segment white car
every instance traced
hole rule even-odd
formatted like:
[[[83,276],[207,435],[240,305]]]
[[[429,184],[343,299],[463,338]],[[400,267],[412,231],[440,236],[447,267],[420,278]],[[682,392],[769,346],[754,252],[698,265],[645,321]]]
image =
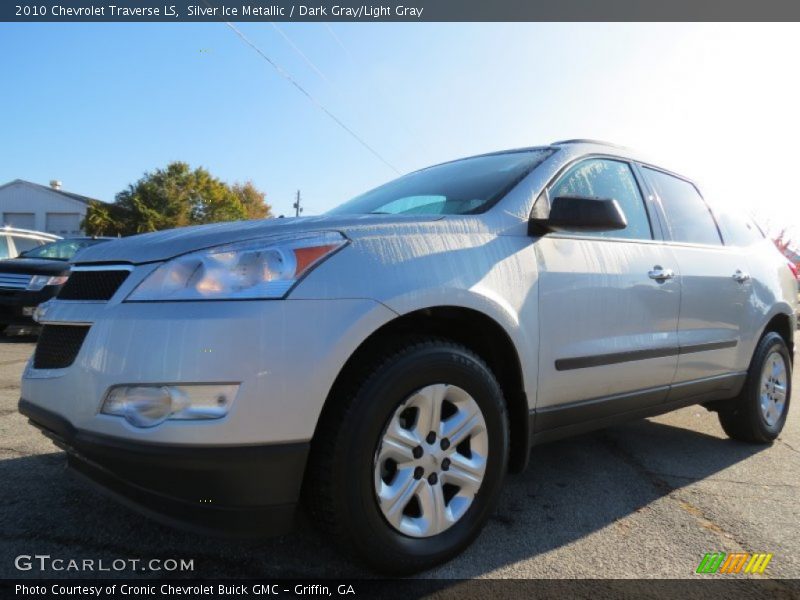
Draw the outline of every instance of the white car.
[[[15,258],[23,252],[31,250],[48,243],[61,239],[61,237],[56,235],[42,232],[5,226],[0,229],[0,260],[4,259]]]
[[[408,573],[431,567],[460,553],[478,534],[496,505],[506,473],[524,468],[533,445],[629,419],[645,417],[698,403],[718,412],[723,429],[734,438],[762,444],[774,440],[784,426],[790,399],[796,284],[785,259],[752,222],[724,212],[712,213],[695,185],[620,148],[595,142],[572,141],[478,156],[419,170],[364,194],[321,217],[217,224],[141,235],[93,246],[81,254],[59,296],[39,309],[44,331],[24,374],[19,410],[68,452],[69,466],[157,518],[195,528],[253,535],[286,531],[302,496],[316,521],[351,551],[381,572]]]

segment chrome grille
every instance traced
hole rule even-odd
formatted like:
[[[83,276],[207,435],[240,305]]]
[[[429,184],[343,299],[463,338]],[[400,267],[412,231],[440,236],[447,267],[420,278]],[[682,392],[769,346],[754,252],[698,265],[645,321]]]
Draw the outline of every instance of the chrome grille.
[[[12,289],[19,290],[26,289],[32,279],[31,275],[12,273],[0,273],[0,288],[5,289]]]

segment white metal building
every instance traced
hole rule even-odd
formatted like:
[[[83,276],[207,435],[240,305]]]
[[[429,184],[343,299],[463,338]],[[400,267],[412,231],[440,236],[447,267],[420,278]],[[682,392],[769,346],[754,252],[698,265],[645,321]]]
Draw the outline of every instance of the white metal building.
[[[18,179],[0,186],[0,226],[6,226],[48,232],[64,237],[83,235],[80,225],[86,213],[88,204],[93,199],[61,190],[61,181],[51,181],[49,187]]]

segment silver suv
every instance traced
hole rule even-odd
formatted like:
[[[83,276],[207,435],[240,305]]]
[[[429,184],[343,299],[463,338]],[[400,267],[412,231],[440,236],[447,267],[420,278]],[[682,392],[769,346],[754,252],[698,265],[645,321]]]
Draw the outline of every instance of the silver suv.
[[[496,504],[506,472],[524,469],[533,445],[616,423],[699,403],[718,413],[724,432],[738,440],[767,444],[780,434],[789,408],[797,286],[786,260],[752,222],[723,210],[712,212],[693,182],[604,143],[570,141],[539,147],[487,154],[423,169],[372,190],[320,217],[217,224],[141,235],[91,247],[81,254],[58,298],[40,308],[41,338],[24,374],[19,411],[66,449],[70,466],[155,517],[199,530],[256,535],[286,531],[301,498],[317,522],[367,563],[384,572],[407,573],[431,567],[460,553],[478,534]]]

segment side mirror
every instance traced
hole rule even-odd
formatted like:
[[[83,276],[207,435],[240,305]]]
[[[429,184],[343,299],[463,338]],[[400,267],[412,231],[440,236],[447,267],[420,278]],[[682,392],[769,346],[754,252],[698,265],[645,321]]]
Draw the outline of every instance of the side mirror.
[[[554,231],[591,232],[621,230],[627,227],[627,221],[617,201],[613,199],[602,199],[578,196],[559,196],[552,201],[549,216],[545,218],[534,218],[529,221],[533,232],[544,233]]]

